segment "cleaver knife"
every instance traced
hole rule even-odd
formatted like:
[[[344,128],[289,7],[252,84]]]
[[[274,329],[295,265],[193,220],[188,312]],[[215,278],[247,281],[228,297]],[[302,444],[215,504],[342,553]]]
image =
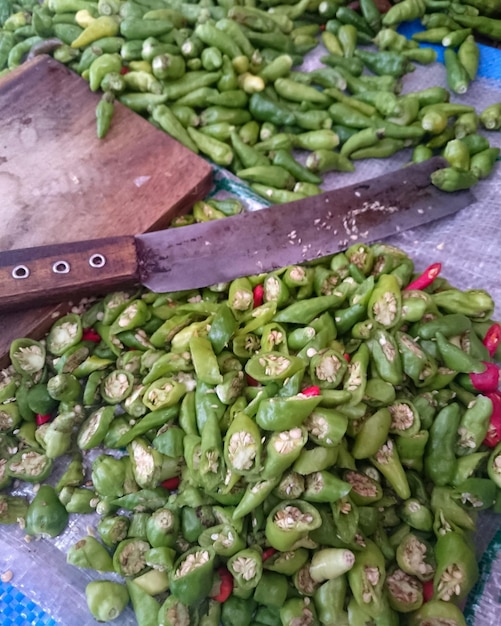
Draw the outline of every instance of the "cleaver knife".
[[[442,157],[435,157],[422,163],[408,166],[387,174],[311,197],[218,220],[132,236],[113,237],[0,252],[0,310],[12,310],[85,295],[102,294],[113,289],[126,288],[141,284],[155,292],[165,292],[191,289],[227,282],[238,277],[272,271],[290,265],[310,261],[345,249],[357,242],[372,242],[451,214],[474,202],[475,196],[468,190],[449,193],[441,191],[431,184],[430,176],[432,172],[448,165]]]

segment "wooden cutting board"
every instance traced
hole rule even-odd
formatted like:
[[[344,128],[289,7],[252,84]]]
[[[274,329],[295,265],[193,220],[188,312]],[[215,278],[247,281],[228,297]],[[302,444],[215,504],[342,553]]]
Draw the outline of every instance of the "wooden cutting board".
[[[43,55],[23,64],[0,80],[0,250],[116,235],[135,234],[166,227],[174,217],[188,211],[195,201],[205,197],[213,184],[211,165],[122,104],[116,103],[111,129],[103,140],[96,137],[95,108],[101,93],[92,93],[84,79],[50,57]],[[55,318],[68,310],[68,303],[0,316],[0,367],[5,366],[10,342],[22,336],[41,337]]]

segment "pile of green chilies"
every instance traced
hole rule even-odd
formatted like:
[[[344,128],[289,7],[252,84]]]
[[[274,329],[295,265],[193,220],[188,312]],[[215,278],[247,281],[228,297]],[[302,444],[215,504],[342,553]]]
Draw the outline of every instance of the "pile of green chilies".
[[[468,188],[491,174],[500,150],[491,146],[483,131],[501,129],[501,102],[480,109],[451,101],[451,96],[464,94],[478,75],[479,49],[475,38],[490,19],[499,31],[498,3],[483,3],[488,9],[450,0],[403,0],[382,14],[374,0],[361,0],[357,7],[342,0],[261,1],[238,4],[222,0],[194,3],[172,0],[47,0],[40,4],[33,0],[0,0],[0,71],[6,74],[37,54],[48,53],[88,80],[90,90],[101,94],[96,107],[97,135],[103,139],[110,130],[116,101],[134,110],[192,150],[233,172],[271,202],[285,202],[319,193],[327,172],[353,172],[357,160],[388,157],[412,147],[411,161],[420,161],[442,153],[451,164],[433,176],[433,184],[446,191]],[[434,49],[418,46],[418,40],[443,43],[448,89],[437,86],[411,93],[402,93],[405,76],[419,64],[433,63],[437,56]],[[320,42],[325,50],[320,67],[310,72],[299,69],[310,51],[317,50]],[[425,30],[408,39],[396,30],[401,23],[421,18]]]
[[[64,532],[70,515],[89,515],[94,527],[67,551],[69,565],[99,571],[85,589],[89,610],[98,621],[114,621],[131,602],[139,626],[218,625],[260,626],[319,625],[466,625],[460,607],[479,575],[472,539],[478,511],[499,510],[501,478],[501,397],[499,386],[501,326],[492,319],[494,302],[484,289],[459,290],[440,277],[438,264],[415,277],[413,260],[399,248],[380,243],[352,245],[347,251],[314,262],[186,292],[155,294],[146,290],[114,292],[58,319],[42,341],[22,337],[11,344],[11,366],[0,374],[0,524],[21,524],[28,536],[52,538]],[[39,487],[31,500],[15,489],[26,483]],[[52,472],[56,463],[66,468],[56,481]]]

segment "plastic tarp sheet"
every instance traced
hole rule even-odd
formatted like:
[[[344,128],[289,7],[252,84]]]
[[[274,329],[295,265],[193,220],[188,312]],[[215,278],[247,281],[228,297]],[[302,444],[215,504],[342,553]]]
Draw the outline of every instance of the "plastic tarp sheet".
[[[14,575],[10,582],[0,583],[0,613],[3,626],[32,624],[37,625],[53,624],[91,626],[97,624],[87,610],[84,592],[87,582],[99,576],[93,572],[79,569],[66,564],[65,550],[89,532],[97,523],[97,515],[72,516],[66,532],[56,539],[27,542],[18,527],[0,527],[0,573],[10,570]],[[414,260],[417,271],[438,260],[443,266],[442,275],[460,289],[481,288],[490,292],[496,303],[495,317],[501,318],[501,173],[498,163],[496,173],[473,188],[477,202],[455,215],[389,238],[389,242],[404,249]],[[487,513],[480,516],[476,538],[476,545],[481,574],[479,582],[469,596],[464,610],[469,626],[488,626],[499,622],[501,578],[501,543],[500,516]],[[501,51],[482,46],[480,76],[471,86],[467,94],[451,99],[474,105],[478,111],[492,103],[501,101]],[[412,153],[409,149],[389,159],[373,159],[357,162],[355,172],[348,174],[331,173],[325,178],[324,189],[332,189],[351,184],[399,168],[409,161]],[[238,194],[244,201],[248,210],[260,210],[266,203],[225,170],[216,169],[215,186],[211,194],[220,197]],[[415,71],[405,76],[403,93],[433,85],[446,85],[445,67],[438,61],[430,66],[417,66]],[[114,622],[122,626],[134,626],[136,622],[132,610],[128,609]],[[303,69],[316,67],[323,50],[317,50],[307,60]],[[486,133],[492,145],[501,147],[501,133]],[[58,472],[52,478],[57,482]]]

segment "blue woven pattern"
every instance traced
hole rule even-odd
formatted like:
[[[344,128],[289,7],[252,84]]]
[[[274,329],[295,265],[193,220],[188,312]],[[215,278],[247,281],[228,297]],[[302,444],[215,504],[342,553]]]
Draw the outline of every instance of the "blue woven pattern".
[[[21,592],[9,583],[0,582],[0,608],[1,622],[2,626],[57,626],[57,623],[38,606]]]

